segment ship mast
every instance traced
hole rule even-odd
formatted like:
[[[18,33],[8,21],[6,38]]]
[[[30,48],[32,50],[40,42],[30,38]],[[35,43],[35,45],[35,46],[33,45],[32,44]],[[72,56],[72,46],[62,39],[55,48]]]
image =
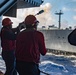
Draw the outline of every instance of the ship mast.
[[[59,22],[58,20],[59,24],[59,30],[61,27],[61,16],[63,13],[61,11],[61,9],[59,13],[57,12],[54,14],[59,15]]]

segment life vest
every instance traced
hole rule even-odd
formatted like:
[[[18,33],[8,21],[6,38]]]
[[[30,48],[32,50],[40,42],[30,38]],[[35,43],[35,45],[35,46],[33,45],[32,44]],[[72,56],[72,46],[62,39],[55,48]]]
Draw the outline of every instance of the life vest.
[[[8,35],[5,35],[6,30],[7,31],[12,33],[10,34],[14,34],[12,30],[8,28],[4,28],[4,26],[1,30],[1,44],[2,50],[14,50],[16,48],[15,43],[16,45],[16,41],[14,40],[10,40],[7,38],[5,37]],[[7,32],[7,34],[8,34],[8,33]],[[12,36],[11,37],[12,39]]]
[[[15,56],[16,54],[16,59],[19,61],[32,62],[39,63],[40,58],[40,54],[45,55],[46,54],[46,50],[44,40],[43,34],[41,32],[37,31],[31,31],[27,30],[29,31],[25,30],[23,31],[22,32],[18,34],[16,42],[16,49]]]

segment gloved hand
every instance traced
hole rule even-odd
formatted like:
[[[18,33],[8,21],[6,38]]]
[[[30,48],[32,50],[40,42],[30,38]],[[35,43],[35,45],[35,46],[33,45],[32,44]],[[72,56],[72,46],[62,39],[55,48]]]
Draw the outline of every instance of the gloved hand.
[[[26,28],[26,24],[25,26],[24,22],[20,22],[22,23],[19,23],[18,28],[19,26],[19,30]]]

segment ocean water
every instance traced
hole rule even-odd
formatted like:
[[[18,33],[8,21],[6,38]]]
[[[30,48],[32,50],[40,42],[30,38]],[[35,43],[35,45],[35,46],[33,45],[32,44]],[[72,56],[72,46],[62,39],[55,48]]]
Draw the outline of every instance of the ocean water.
[[[45,72],[49,74],[50,75],[76,75],[76,56],[73,55],[69,56],[59,55],[55,55],[50,53],[45,56],[44,57],[42,56],[40,65],[40,69]]]
[[[41,56],[39,67],[41,72],[41,75],[76,75],[76,56],[73,55],[69,56],[65,55],[67,56],[61,55],[57,55],[49,53],[48,52],[45,56]],[[5,73],[5,69],[6,71],[4,60],[3,62],[1,55],[0,58],[0,70],[4,73]],[[42,72],[43,72],[43,73],[42,74]]]

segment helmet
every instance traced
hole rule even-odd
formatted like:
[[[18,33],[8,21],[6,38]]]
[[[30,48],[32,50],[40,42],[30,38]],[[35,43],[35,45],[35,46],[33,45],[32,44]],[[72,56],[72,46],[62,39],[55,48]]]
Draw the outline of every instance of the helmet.
[[[2,25],[4,26],[8,26],[12,24],[13,23],[9,18],[5,18],[4,20],[3,18]]]
[[[29,15],[25,18],[24,23],[27,25],[32,25],[38,22],[39,22],[34,15]]]

